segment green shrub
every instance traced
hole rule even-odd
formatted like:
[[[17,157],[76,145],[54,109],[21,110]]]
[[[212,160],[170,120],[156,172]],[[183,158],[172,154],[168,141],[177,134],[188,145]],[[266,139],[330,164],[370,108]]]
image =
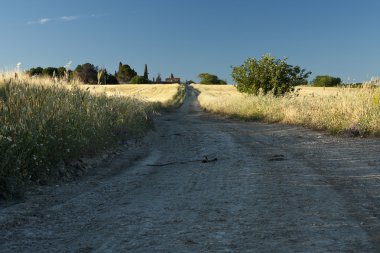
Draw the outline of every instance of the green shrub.
[[[219,79],[218,76],[207,73],[202,73],[198,75],[198,78],[200,78],[200,84],[208,84],[212,85],[217,84],[226,84],[226,81],[222,80]]]
[[[286,63],[286,58],[281,60],[265,54],[259,61],[253,58],[248,58],[240,67],[233,67],[232,73],[232,77],[236,83],[238,91],[250,94],[258,95],[261,91],[264,95],[270,92],[277,96],[277,95],[281,95],[294,90],[294,86],[307,82],[306,79],[311,73],[297,66],[293,66]]]
[[[340,85],[342,81],[341,80],[339,77],[334,77],[326,75],[319,75],[314,78],[311,84],[315,87],[332,87]]]
[[[135,76],[131,79],[129,83],[132,84],[148,84],[149,82],[150,81],[143,76],[139,76],[137,75]]]

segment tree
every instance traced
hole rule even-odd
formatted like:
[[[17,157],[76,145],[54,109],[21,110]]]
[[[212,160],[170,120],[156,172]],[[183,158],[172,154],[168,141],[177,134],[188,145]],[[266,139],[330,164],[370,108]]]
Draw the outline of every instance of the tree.
[[[89,63],[84,63],[86,64],[78,65],[74,71],[74,76],[84,83],[95,84],[97,83],[97,69],[93,64]]]
[[[56,68],[56,75],[61,78],[65,76],[66,69],[64,68],[66,67],[58,67],[60,68]]]
[[[57,67],[48,67],[44,68],[40,67],[35,67],[37,68],[32,68],[27,71],[27,73],[31,76],[39,75],[44,76],[53,77],[57,77],[62,78],[66,76],[68,71],[63,67],[55,68]]]
[[[123,65],[120,61],[118,71],[116,76],[120,84],[121,83],[128,83],[133,77],[137,75],[137,72],[128,65],[127,64]]]
[[[144,73],[143,77],[147,80],[149,79],[148,76],[149,73],[148,72],[147,64],[145,64],[144,69]]]
[[[27,71],[27,73],[31,76],[35,76],[35,75],[39,76],[37,75],[42,75],[43,71],[43,68],[41,67],[35,67],[37,68],[32,68]]]
[[[46,76],[53,77],[54,74],[57,74],[57,68],[53,67],[46,67],[48,68],[44,68],[42,72],[43,75]]]
[[[134,84],[147,84],[149,83],[149,79],[148,81],[144,76],[139,76],[137,75],[135,76],[131,79],[129,83]]]
[[[341,80],[339,77],[334,77],[326,75],[319,75],[314,78],[312,82],[312,86],[319,87],[331,87],[335,86],[340,85],[342,81]]]
[[[162,80],[161,75],[162,74],[158,73],[156,78],[155,83],[160,84],[162,83]]]
[[[200,78],[200,84],[226,84],[226,82],[222,80],[219,79],[218,76],[207,73],[202,73],[198,75],[198,78]]]
[[[287,58],[282,59],[277,59],[267,54],[259,60],[252,58],[248,58],[241,66],[233,67],[231,76],[236,83],[238,91],[258,95],[261,91],[264,95],[271,91],[276,96],[281,95],[294,90],[294,86],[298,85],[303,82],[308,82],[306,80],[311,73],[297,66],[293,66],[286,63]]]
[[[111,74],[107,73],[107,70],[105,75],[106,77],[106,84],[118,84],[118,79],[117,81],[116,75]]]

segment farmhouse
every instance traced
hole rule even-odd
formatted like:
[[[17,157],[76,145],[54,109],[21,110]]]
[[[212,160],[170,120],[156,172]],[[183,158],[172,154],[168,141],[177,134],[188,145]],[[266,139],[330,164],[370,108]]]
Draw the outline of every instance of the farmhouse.
[[[175,78],[173,74],[171,74],[170,77],[169,77],[165,79],[165,83],[180,83],[180,78],[176,77]]]

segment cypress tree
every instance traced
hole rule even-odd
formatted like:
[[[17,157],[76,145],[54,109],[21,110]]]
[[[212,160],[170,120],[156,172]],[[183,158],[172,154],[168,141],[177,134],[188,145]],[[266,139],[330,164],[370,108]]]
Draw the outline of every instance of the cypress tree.
[[[145,64],[144,71],[144,75],[143,75],[146,80],[148,80],[148,73],[149,75],[148,71],[147,64]]]

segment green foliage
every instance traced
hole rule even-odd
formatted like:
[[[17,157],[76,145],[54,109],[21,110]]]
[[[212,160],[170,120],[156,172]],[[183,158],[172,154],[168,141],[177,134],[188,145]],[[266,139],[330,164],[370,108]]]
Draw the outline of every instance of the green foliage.
[[[137,72],[128,65],[127,64],[123,65],[120,61],[118,71],[116,75],[117,79],[118,79],[119,83],[128,83],[133,77],[137,75]]]
[[[32,68],[27,71],[27,73],[29,76],[33,76],[38,75],[52,77],[57,77],[61,78],[65,76],[65,71],[67,70],[63,67],[55,68],[57,67],[49,67],[45,68],[39,67],[35,67],[37,68]]]
[[[56,69],[56,75],[61,78],[65,76],[66,69],[64,68],[66,67],[60,67]]]
[[[331,87],[340,85],[342,81],[341,80],[339,77],[334,77],[326,75],[319,75],[314,78],[312,82],[312,86],[317,87]]]
[[[148,74],[148,69],[147,64],[145,64],[144,69],[144,73],[143,77],[147,80],[149,80],[148,76],[149,72]]]
[[[227,83],[223,80],[220,80],[218,77],[218,76],[207,73],[200,73],[198,76],[199,79],[200,77],[200,84],[225,84]]]
[[[32,68],[27,71],[27,74],[31,76],[42,75],[44,69],[41,67],[35,67],[37,68]]]
[[[96,96],[78,88],[66,89],[59,86],[32,85],[27,82],[8,82],[0,85],[0,198],[7,198],[16,197],[22,194],[23,186],[32,183],[44,183],[59,173],[54,169],[59,162],[66,162],[78,158],[84,154],[93,153],[115,144],[121,140],[144,133],[151,125],[150,116],[153,108],[144,103],[127,97],[108,97],[104,94]]]
[[[86,84],[96,84],[98,80],[97,79],[98,70],[97,69],[93,64],[89,63],[84,63],[86,64],[78,65],[74,71],[74,77],[78,78],[80,81]]]
[[[129,83],[132,84],[148,84],[151,82],[143,76],[139,76],[137,75],[135,76],[131,79]]]
[[[281,59],[276,59],[269,55],[265,55],[259,60],[252,58],[248,58],[240,67],[233,67],[232,74],[231,73],[233,79],[236,83],[237,89],[241,92],[258,95],[261,91],[264,95],[271,91],[275,96],[284,94],[293,91],[295,86],[305,82],[307,83],[307,79],[311,72],[306,72],[306,70],[302,69],[298,66],[293,66],[286,63],[287,58]]]
[[[106,73],[106,80],[105,84],[118,84],[118,81],[115,75],[114,75],[107,73],[107,70]]]

